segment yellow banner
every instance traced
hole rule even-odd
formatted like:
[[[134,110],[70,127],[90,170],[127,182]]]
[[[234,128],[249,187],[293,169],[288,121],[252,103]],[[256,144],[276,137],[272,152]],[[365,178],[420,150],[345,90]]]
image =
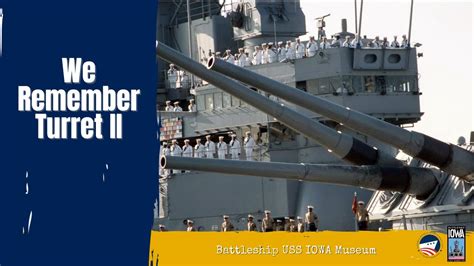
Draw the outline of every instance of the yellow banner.
[[[350,232],[323,232],[301,233],[277,232],[270,233],[244,232],[161,232],[153,231],[151,235],[150,254],[150,264],[155,265],[158,259],[160,266],[167,265],[308,265],[335,265],[340,264],[363,265],[379,265],[383,264],[404,265],[439,265],[454,264],[448,261],[448,242],[447,235],[435,232],[425,231]],[[465,243],[465,262],[457,262],[453,265],[473,265],[472,253],[473,247],[472,234],[468,232]],[[438,238],[439,246],[435,245]],[[452,252],[453,246],[452,242],[450,246]]]

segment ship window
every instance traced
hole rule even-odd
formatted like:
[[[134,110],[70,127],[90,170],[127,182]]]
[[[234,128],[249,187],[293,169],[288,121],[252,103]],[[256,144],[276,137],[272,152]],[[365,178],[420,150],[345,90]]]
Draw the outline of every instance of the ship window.
[[[196,98],[196,102],[198,112],[199,111],[205,110],[206,106],[205,105],[205,100],[204,95],[199,95]]]
[[[391,54],[390,56],[389,54],[388,61],[388,62],[392,64],[396,64],[400,62],[401,60],[401,56],[398,54]]]
[[[237,107],[240,106],[240,99],[234,96],[232,96],[232,105],[233,107]]]
[[[205,96],[206,102],[206,109],[209,110],[213,110],[214,108],[213,94],[208,94]]]
[[[371,64],[376,62],[377,60],[377,56],[374,54],[366,54],[364,57],[364,62],[368,64]]]
[[[225,93],[223,93],[223,106],[224,108],[228,108],[231,107],[231,96],[229,94]]]
[[[215,109],[222,109],[222,93],[214,93],[214,103]]]

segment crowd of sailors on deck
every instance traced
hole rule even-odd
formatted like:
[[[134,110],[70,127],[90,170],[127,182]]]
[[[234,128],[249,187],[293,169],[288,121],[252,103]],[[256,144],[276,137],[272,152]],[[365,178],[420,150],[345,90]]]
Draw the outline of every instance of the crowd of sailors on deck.
[[[223,55],[219,52],[215,52],[215,56],[229,63],[244,67],[252,65],[269,64],[279,62],[285,62],[298,59],[315,56],[319,50],[323,50],[341,47],[354,48],[358,47],[363,48],[391,48],[395,49],[408,47],[408,40],[404,34],[400,43],[395,35],[392,41],[388,41],[387,36],[382,39],[377,35],[373,40],[367,39],[365,35],[360,41],[358,36],[352,37],[347,35],[342,40],[338,34],[329,40],[323,35],[320,40],[316,41],[314,36],[310,36],[309,41],[304,45],[298,37],[293,41],[289,40],[285,43],[281,41],[275,45],[274,42],[264,43],[260,46],[255,46],[252,53],[243,48],[239,48],[238,53],[234,54],[229,48]]]
[[[319,220],[318,216],[315,212],[313,206],[309,205],[307,207],[307,211],[303,217],[298,216],[296,217],[288,217],[274,219],[270,210],[265,210],[262,218],[259,222],[255,219],[254,215],[250,214],[247,217],[247,221],[243,228],[238,228],[232,223],[231,218],[227,215],[223,215],[223,221],[218,230],[222,232],[237,231],[270,232],[276,231],[297,232],[314,232],[318,231],[319,225]],[[367,224],[369,220],[369,215],[367,210],[363,201],[359,201],[355,217],[357,220],[359,225],[358,230],[367,230]],[[188,232],[199,231],[199,227],[190,218],[185,221],[186,226],[185,230]],[[167,231],[166,226],[161,224],[159,226],[159,231]],[[360,226],[362,222],[366,226],[364,227]]]
[[[168,112],[183,112],[183,108],[180,106],[180,102],[179,101],[175,101],[172,106],[170,101],[169,100],[165,102],[165,108],[164,110]],[[189,102],[187,111],[190,112],[196,112],[197,110],[197,108],[194,102],[194,99],[190,99]]]
[[[228,48],[223,54],[220,52],[209,52],[209,56],[214,56],[227,62],[233,64],[243,67],[254,65],[269,64],[280,62],[289,62],[298,59],[313,57],[321,50],[336,48],[353,48],[398,49],[409,48],[409,43],[405,34],[400,41],[396,35],[390,42],[387,37],[380,38],[378,35],[373,39],[369,39],[365,36],[359,39],[359,35],[354,37],[349,35],[342,38],[338,35],[334,35],[330,41],[326,36],[322,36],[318,41],[311,35],[309,41],[305,44],[301,42],[300,38],[296,38],[294,41],[290,40],[285,42],[281,41],[275,44],[272,42],[266,43],[253,47],[253,49],[240,47],[235,54]],[[182,70],[178,70],[174,64],[170,64],[167,74],[170,88],[174,89],[179,88],[187,88],[191,87],[189,74]]]
[[[200,138],[195,139],[196,143],[193,148],[190,144],[190,139],[184,139],[184,145],[180,146],[177,140],[172,140],[170,146],[167,142],[162,143],[162,155],[167,156],[189,157],[198,158],[207,158],[212,159],[216,158],[221,159],[228,159],[237,160],[244,159],[250,161],[254,161],[253,152],[257,144],[250,131],[246,131],[242,144],[235,133],[230,134],[231,139],[228,143],[224,141],[224,136],[218,136],[218,142],[214,142],[211,135],[207,135],[205,138],[205,142],[203,144]],[[242,150],[245,152],[241,157]]]

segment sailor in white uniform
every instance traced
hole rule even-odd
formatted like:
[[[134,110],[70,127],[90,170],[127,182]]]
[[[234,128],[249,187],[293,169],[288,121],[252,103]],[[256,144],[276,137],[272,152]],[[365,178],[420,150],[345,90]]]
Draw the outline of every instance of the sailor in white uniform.
[[[169,87],[173,89],[176,89],[177,86],[176,86],[178,79],[178,73],[177,69],[176,69],[174,64],[170,64],[169,67],[170,67],[168,71],[167,72],[169,84]]]
[[[190,86],[190,81],[189,77],[187,73],[183,71],[181,75],[180,76],[180,87],[183,88],[189,88]]]
[[[241,150],[241,146],[240,141],[236,139],[236,134],[232,134],[231,137],[232,138],[229,144],[230,149],[231,159],[235,160],[239,160]]]
[[[382,42],[381,45],[384,49],[385,48],[390,47],[390,44],[387,38],[388,37],[384,37]]]
[[[374,40],[373,39],[372,44],[373,48],[381,48],[381,40],[380,42],[379,36],[376,36]]]
[[[166,104],[165,111],[169,111],[170,112],[174,110],[174,108],[175,107],[171,106],[171,101],[167,100],[169,101],[166,101]]]
[[[268,45],[267,51],[268,63],[273,63],[277,62],[277,52],[274,47],[272,42],[271,41]]]
[[[331,46],[329,42],[328,42],[326,37],[324,36],[323,35],[320,45],[320,49],[324,50],[325,49],[329,49]]]
[[[255,142],[251,135],[251,132],[249,131],[248,130],[245,134],[246,136],[244,140],[244,144],[246,155],[246,160],[251,161],[253,161],[253,151],[255,144]]]
[[[318,49],[318,45],[316,41],[315,40],[314,36],[310,36],[310,39],[306,45],[306,49],[307,55],[308,57],[312,57],[315,56]]]
[[[259,65],[261,64],[263,55],[261,50],[260,46],[256,46],[254,47],[255,49],[253,53],[253,62],[252,60],[253,65]]]
[[[219,136],[219,142],[217,144],[217,148],[218,158],[221,159],[225,159],[225,157],[228,151],[228,147],[227,143],[224,142],[224,138],[223,136]]]
[[[170,155],[173,156],[181,157],[182,155],[182,150],[180,146],[178,144],[176,140],[172,140],[172,144],[170,148]],[[171,174],[175,173],[179,173],[181,171],[178,169],[173,169],[172,171],[171,169]]]
[[[284,43],[281,41],[278,42],[278,46],[277,53],[278,61],[281,62],[285,61],[286,57],[286,48],[284,47]]]
[[[406,35],[402,35],[402,40],[400,46],[402,48],[408,48],[409,46],[408,41]]]
[[[190,99],[189,101],[188,110],[190,112],[196,112],[197,110],[196,105],[194,103],[194,99]]]
[[[295,41],[295,47],[296,59],[300,59],[304,57],[305,53],[305,48],[304,44],[301,43],[299,38],[296,38]]]
[[[191,145],[189,145],[189,139],[185,139],[187,140],[184,140],[184,146],[182,148],[182,157],[193,157],[193,149]]]
[[[394,36],[394,38],[390,45],[390,47],[395,48],[400,48],[400,45],[398,41],[397,40],[397,36]]]
[[[182,151],[181,146],[180,148],[176,140],[172,140],[172,144],[170,148],[170,153],[171,151],[170,155],[172,156],[176,156],[181,157],[182,155]]]
[[[342,45],[342,47],[348,48],[346,47],[351,47],[350,38],[350,36],[346,36],[345,39],[345,40]]]
[[[342,47],[342,40],[341,40],[339,35],[335,35],[334,38],[331,43],[331,48],[335,48]]]
[[[216,151],[216,144],[211,140],[211,136],[209,135],[207,135],[206,138],[205,146],[206,152],[206,158],[214,158],[214,155]]]
[[[244,48],[239,48],[238,51],[239,51],[238,58],[236,58],[237,65],[243,67],[245,66],[247,59],[247,57],[244,52]]]
[[[197,158],[204,158],[205,156],[205,149],[204,145],[201,144],[201,139],[196,139],[196,145],[194,147],[194,157]]]
[[[291,41],[289,39],[286,44],[286,56],[287,60],[292,60],[296,59],[296,53]]]
[[[234,56],[232,54],[230,49],[228,49],[227,51],[226,49],[226,53],[224,59],[224,60],[229,63],[234,64],[235,60]]]
[[[174,107],[173,111],[176,112],[181,112],[183,111],[181,107],[179,105],[179,101],[175,101],[177,102],[174,102]]]
[[[248,52],[245,52],[245,60],[244,65],[245,67],[250,66],[251,66],[252,59],[250,57]]]
[[[268,47],[267,43],[264,43],[260,46],[262,46],[262,57],[261,64],[267,64],[268,62]]]

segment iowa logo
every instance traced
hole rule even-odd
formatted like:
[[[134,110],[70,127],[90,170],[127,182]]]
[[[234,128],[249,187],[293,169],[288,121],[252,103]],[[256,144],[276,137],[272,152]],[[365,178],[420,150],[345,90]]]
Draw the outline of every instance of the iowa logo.
[[[439,253],[441,249],[441,243],[440,238],[433,234],[426,234],[420,238],[418,245],[418,249],[420,253],[426,257],[433,257],[439,254]]]

